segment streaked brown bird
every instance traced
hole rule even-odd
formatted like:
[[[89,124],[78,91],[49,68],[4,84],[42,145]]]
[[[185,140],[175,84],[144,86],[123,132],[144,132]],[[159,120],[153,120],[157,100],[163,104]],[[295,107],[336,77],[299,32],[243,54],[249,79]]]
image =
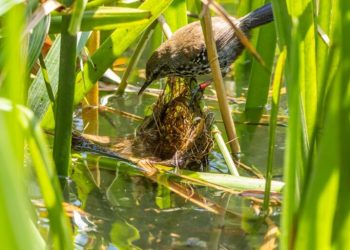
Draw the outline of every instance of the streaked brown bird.
[[[168,76],[193,77],[207,74],[211,72],[210,66],[208,60],[207,52],[200,22],[198,21],[189,24],[176,31],[170,39],[166,41],[152,54],[147,63],[146,68],[146,80],[139,92],[140,95],[154,80]],[[218,54],[220,66],[223,76],[229,71],[229,67],[242,52],[244,48],[232,27],[222,17],[212,17],[213,32]],[[269,3],[261,7],[238,19],[231,17],[231,20],[248,36],[251,29],[273,21],[272,5]]]

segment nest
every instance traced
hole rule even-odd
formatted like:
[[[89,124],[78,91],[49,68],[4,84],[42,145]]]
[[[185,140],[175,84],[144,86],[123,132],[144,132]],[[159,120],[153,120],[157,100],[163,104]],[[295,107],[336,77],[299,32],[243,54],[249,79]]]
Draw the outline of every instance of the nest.
[[[150,158],[154,161],[158,161],[178,167],[182,168],[197,169],[207,165],[208,159],[208,155],[213,145],[212,136],[210,130],[214,114],[202,111],[197,100],[190,101],[192,97],[191,90],[192,80],[188,79],[169,78],[167,84],[167,88],[160,96],[154,106],[152,115],[146,117],[137,130],[137,135],[134,142],[134,148],[139,156],[146,158]]]

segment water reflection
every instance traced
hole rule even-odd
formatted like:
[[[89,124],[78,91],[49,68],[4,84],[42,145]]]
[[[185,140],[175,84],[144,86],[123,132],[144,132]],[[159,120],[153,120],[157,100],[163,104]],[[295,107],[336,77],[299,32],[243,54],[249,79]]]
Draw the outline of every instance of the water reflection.
[[[239,196],[229,195],[206,188],[194,188],[198,192],[209,198],[227,211],[225,214],[217,215],[195,205],[185,198],[179,196],[163,186],[145,177],[138,172],[120,162],[116,162],[112,172],[100,156],[79,153],[73,161],[72,176],[73,181],[68,197],[68,201],[78,204],[88,215],[82,217],[79,221],[86,219],[89,223],[75,223],[75,238],[76,248],[87,249],[234,249],[253,249],[261,247],[263,239],[268,227],[257,214],[254,201]],[[243,153],[242,162],[258,168],[261,172],[265,171],[268,140],[268,126],[237,124],[237,130]],[[99,134],[116,137],[122,137],[132,134],[139,123],[117,115],[104,114],[100,119]],[[138,115],[142,115],[146,105],[152,104],[156,98],[144,96],[140,98],[131,93],[126,96],[113,98],[112,102],[107,105]],[[285,127],[278,127],[277,132],[275,166],[274,175],[281,177],[282,173]],[[226,165],[220,153],[213,151],[210,156],[210,167],[212,171],[227,173]],[[207,102],[215,113],[217,121],[221,121],[220,115],[216,110],[216,102]],[[78,113],[75,121],[77,130],[84,130]],[[279,213],[275,212],[273,218],[277,224]],[[235,110],[242,111],[241,107],[233,103]],[[241,120],[240,116],[235,113],[235,120]],[[218,122],[220,129],[224,131],[223,126]]]
[[[191,203],[187,200],[172,193],[163,186],[155,183],[144,177],[130,171],[124,166],[116,167],[116,171],[100,169],[100,186],[95,185],[99,181],[93,180],[93,172],[95,161],[90,159],[75,161],[73,178],[76,188],[70,189],[76,193],[70,196],[79,198],[83,208],[89,215],[89,219],[96,228],[92,230],[79,230],[79,225],[75,225],[75,240],[77,247],[97,249],[189,249],[251,249],[260,245],[266,229],[262,224],[260,217],[252,212],[251,203],[243,198],[238,196],[223,195],[222,193],[204,188],[197,188],[197,190],[227,209],[227,213],[223,215],[216,215]],[[251,228],[258,228],[256,231]]]

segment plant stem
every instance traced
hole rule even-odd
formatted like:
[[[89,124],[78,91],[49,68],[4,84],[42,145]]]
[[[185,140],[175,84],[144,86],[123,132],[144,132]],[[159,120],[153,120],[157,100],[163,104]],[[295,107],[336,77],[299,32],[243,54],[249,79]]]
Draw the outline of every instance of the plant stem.
[[[84,123],[85,128],[83,132],[90,134],[98,135],[99,129],[99,112],[98,108],[99,104],[99,85],[97,81],[95,84],[87,94],[82,103],[83,107],[82,112],[82,116]],[[87,45],[89,50],[89,53],[92,54],[97,50],[100,45],[100,31],[93,31],[91,34]]]
[[[224,158],[227,165],[228,169],[230,173],[231,174],[235,176],[239,176],[239,173],[233,160],[225,143],[223,139],[220,131],[217,127],[216,125],[212,125],[212,132],[214,136],[216,142]]]
[[[270,119],[269,136],[268,159],[267,163],[266,176],[265,190],[263,208],[264,211],[267,212],[269,207],[270,195],[271,190],[272,172],[273,163],[274,157],[275,143],[275,139],[277,123],[277,119],[280,97],[280,91],[282,83],[283,77],[283,72],[285,63],[286,55],[286,48],[281,53],[278,59],[276,68],[273,81],[273,88],[272,107]]]
[[[55,130],[55,135],[53,151],[53,158],[59,175],[66,176],[68,175],[68,168],[70,163],[71,143],[73,105],[75,85],[76,69],[76,51],[77,37],[69,34],[67,30],[70,22],[70,16],[62,16],[62,32],[60,56],[59,81],[57,96],[57,102],[55,118],[56,123]],[[71,4],[71,0],[65,0],[63,4],[69,5]]]
[[[240,146],[237,138],[235,126],[232,118],[227,99],[219,63],[218,56],[215,43],[212,32],[212,25],[210,13],[209,11],[206,11],[201,22],[206,44],[209,61],[214,81],[219,104],[220,111],[222,115],[227,135],[230,142],[231,151],[234,155],[238,155],[240,152]]]

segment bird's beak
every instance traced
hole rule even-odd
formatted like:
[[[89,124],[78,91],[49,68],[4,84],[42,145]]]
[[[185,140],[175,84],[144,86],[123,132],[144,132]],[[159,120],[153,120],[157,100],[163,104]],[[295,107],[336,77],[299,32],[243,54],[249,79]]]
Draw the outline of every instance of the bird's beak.
[[[138,95],[141,95],[144,91],[151,83],[151,81],[146,80],[142,87],[141,88],[138,93]]]

